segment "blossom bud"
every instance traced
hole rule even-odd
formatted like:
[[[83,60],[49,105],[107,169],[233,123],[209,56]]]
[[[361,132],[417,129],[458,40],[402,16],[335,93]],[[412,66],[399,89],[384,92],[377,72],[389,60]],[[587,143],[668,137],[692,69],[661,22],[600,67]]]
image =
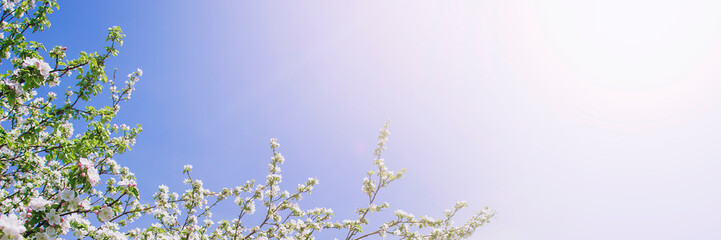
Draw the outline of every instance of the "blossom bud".
[[[98,210],[94,210],[93,213],[97,215],[99,212]]]
[[[109,205],[106,204],[103,204],[102,207],[105,208]]]

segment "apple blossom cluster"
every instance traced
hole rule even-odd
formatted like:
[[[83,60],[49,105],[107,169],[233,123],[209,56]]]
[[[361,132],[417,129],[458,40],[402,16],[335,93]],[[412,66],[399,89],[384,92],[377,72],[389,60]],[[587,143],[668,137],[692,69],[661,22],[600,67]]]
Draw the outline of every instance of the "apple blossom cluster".
[[[0,20],[0,66],[9,69],[0,75],[0,239],[61,239],[65,238],[126,239],[312,239],[323,230],[336,232],[347,240],[391,236],[403,239],[463,239],[494,217],[494,213],[486,208],[476,214],[462,226],[454,226],[452,219],[466,204],[462,202],[447,210],[442,218],[420,217],[398,210],[379,226],[369,228],[368,216],[391,208],[388,203],[377,204],[382,189],[403,176],[405,170],[395,172],[388,169],[382,156],[390,135],[388,123],[381,129],[374,155],[374,169],[368,172],[361,185],[369,204],[355,210],[357,217],[351,220],[336,220],[330,208],[301,208],[301,200],[312,192],[319,181],[315,178],[310,178],[293,189],[282,189],[281,165],[286,161],[279,151],[280,145],[275,138],[270,141],[271,156],[264,182],[248,181],[237,186],[212,190],[191,175],[193,167],[187,164],[182,170],[187,188],[182,193],[172,192],[166,185],[160,185],[151,202],[141,201],[135,174],[116,161],[118,155],[130,150],[142,128],[113,122],[120,109],[120,104],[129,99],[143,72],[139,69],[127,75],[123,85],[118,85],[114,73],[109,78],[104,64],[119,53],[116,47],[122,45],[124,35],[119,27],[108,28],[107,45],[101,52],[76,51],[78,58],[68,59],[68,47],[54,46],[49,50],[41,43],[25,39],[27,31],[42,31],[51,25],[47,18],[59,6],[55,0],[0,0],[2,5]],[[215,220],[211,211],[222,202],[234,203],[236,213],[232,219]],[[147,225],[131,224],[142,215],[153,219],[154,223]]]
[[[1,239],[55,239],[64,237],[125,239],[128,235],[118,229],[140,215],[129,212],[140,207],[134,174],[114,160],[116,156],[130,149],[136,136],[142,129],[113,124],[120,101],[111,101],[107,104],[90,100],[100,94],[109,81],[105,71],[105,60],[118,53],[114,46],[122,43],[122,31],[118,28],[109,29],[108,47],[101,53],[79,52],[80,57],[67,60],[66,47],[56,46],[47,51],[44,44],[26,39],[26,33],[45,30],[49,25],[47,15],[59,7],[56,1],[14,1],[2,1],[3,9],[0,18],[0,65],[8,71],[0,75],[0,235]],[[58,97],[57,90],[60,86],[62,78],[69,78],[73,72],[79,73],[66,86],[64,99]],[[136,82],[141,73],[135,72],[129,82]],[[82,124],[83,132],[75,132],[77,124]],[[121,91],[119,95],[125,97],[130,91]],[[133,88],[128,84],[123,88]]]

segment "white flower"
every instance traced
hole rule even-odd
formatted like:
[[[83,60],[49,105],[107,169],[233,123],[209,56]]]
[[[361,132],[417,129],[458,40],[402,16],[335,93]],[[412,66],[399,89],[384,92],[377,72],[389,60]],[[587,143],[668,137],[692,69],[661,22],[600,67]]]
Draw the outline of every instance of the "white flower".
[[[10,150],[7,146],[3,146],[1,147],[0,148],[0,153],[2,154],[13,155],[14,153],[14,151]]]
[[[25,58],[22,64],[20,65],[24,68],[31,66],[35,66],[39,65],[39,60],[35,58]]]
[[[73,213],[66,218],[65,221],[61,221],[60,228],[61,226],[61,231],[62,235],[67,234],[71,226],[70,227],[70,222],[73,221],[77,223],[88,225],[90,221],[88,221],[78,214],[77,213]]]
[[[92,161],[86,158],[80,158],[79,161],[80,166],[87,168],[94,167],[94,161]]]
[[[106,222],[111,219],[116,215],[110,207],[103,207],[98,213],[98,217],[100,221],[105,222]]]
[[[127,179],[124,179],[120,181],[117,184],[117,185],[122,186],[127,186],[125,187],[131,186],[131,187],[135,185],[135,181]]]
[[[91,205],[89,200],[86,198],[84,199],[79,202],[78,201],[78,205],[81,209],[85,210],[89,210]]]
[[[54,209],[49,209],[51,210],[46,213],[46,218],[49,224],[52,226],[60,225],[62,221],[62,219],[60,215],[56,213],[56,210]]]
[[[21,83],[19,83],[16,81],[12,79],[6,79],[2,81],[4,82],[3,83],[12,89],[16,92],[16,95],[20,95],[24,93],[24,91]]]
[[[110,235],[111,239],[116,240],[124,240],[128,238],[122,233],[117,231],[113,231]]]
[[[50,227],[52,228],[45,228],[43,232],[49,236],[51,240],[55,240],[58,239],[58,233],[57,229]]]
[[[52,202],[45,199],[41,197],[36,197],[38,198],[34,198],[29,202],[28,207],[29,207],[34,210],[45,210],[45,206],[46,206],[52,203]]]
[[[95,186],[96,184],[100,182],[100,178],[97,170],[93,167],[89,167],[87,170],[87,176],[88,180],[91,185],[91,186]]]
[[[61,81],[60,81],[58,77],[54,77],[48,80],[48,86],[50,87],[54,87],[60,84]]]
[[[7,2],[8,1],[3,1],[3,9],[7,11],[12,11],[15,7],[15,3],[13,1]]]
[[[383,238],[387,237],[386,236],[386,232],[389,226],[387,226],[389,225],[384,223],[380,228],[379,235]]]
[[[276,138],[271,138],[270,141],[271,141],[270,145],[271,143],[271,148],[274,149],[280,148],[279,147],[279,143],[278,143]]]
[[[88,210],[90,207],[90,201],[87,199],[81,198],[79,197],[75,197],[71,202],[69,206],[68,205],[69,210],[74,211],[79,209],[82,210]]]
[[[254,201],[250,201],[248,204],[247,209],[248,209],[248,213],[250,214],[254,214],[255,210],[256,210],[255,203]]]
[[[41,75],[45,78],[49,77],[50,72],[52,69],[49,64],[45,62],[42,60],[35,58],[25,58],[22,65],[23,67],[34,66],[38,69]]]
[[[22,240],[23,238],[22,233],[26,231],[23,223],[16,215],[11,213],[10,215],[6,216],[4,215],[0,216],[0,227],[2,227],[2,231],[4,234],[3,239],[14,239],[16,238]]]
[[[48,234],[44,232],[40,232],[35,235],[35,238],[38,240],[51,240],[51,238]]]
[[[119,165],[115,164],[114,166],[113,164],[111,168],[112,174],[119,174],[121,169]]]
[[[70,201],[75,197],[75,192],[71,190],[67,189],[68,190],[62,190],[64,191],[60,192],[59,197],[61,200],[69,202]]]

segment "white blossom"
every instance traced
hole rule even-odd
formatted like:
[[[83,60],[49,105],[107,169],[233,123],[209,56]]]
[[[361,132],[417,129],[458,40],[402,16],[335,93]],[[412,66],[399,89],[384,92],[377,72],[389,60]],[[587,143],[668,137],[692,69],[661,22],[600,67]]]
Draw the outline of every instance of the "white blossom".
[[[100,178],[97,169],[93,167],[89,167],[87,170],[87,176],[89,183],[93,186],[98,185],[96,184],[100,182]]]
[[[51,226],[61,225],[62,219],[60,215],[58,214],[57,213],[55,209],[49,209],[51,210],[46,213],[46,219]]]
[[[36,240],[55,240],[49,236],[51,235],[49,235],[45,232],[41,232],[36,234],[35,235]]]
[[[115,215],[115,214],[111,207],[105,207],[104,208],[100,208],[102,209],[98,212],[98,217],[100,221],[105,222],[106,222],[116,216]]]
[[[127,186],[125,187],[131,186],[129,187],[135,186],[136,182],[130,179],[123,179],[117,183],[117,185],[122,186]]]
[[[19,219],[16,215],[11,213],[10,215],[0,215],[0,227],[2,227],[2,231],[4,234],[3,239],[23,239],[22,233],[26,231],[23,221]]]
[[[60,192],[59,197],[62,200],[68,202],[72,200],[75,196],[75,192],[71,190],[67,189]]]
[[[15,7],[16,2],[12,0],[3,0],[2,4],[5,11],[13,11]]]
[[[80,158],[79,161],[79,166],[84,167],[82,168],[87,168],[94,167],[94,161],[90,160],[86,158]]]
[[[23,67],[34,66],[35,66],[43,77],[46,78],[49,76],[50,72],[52,69],[49,64],[42,60],[35,58],[25,58],[22,65]]]
[[[5,79],[4,78],[3,83],[15,91],[16,95],[20,95],[24,93],[24,90],[22,84],[12,79]]]
[[[34,210],[45,210],[45,206],[46,206],[52,203],[52,202],[47,200],[42,197],[38,197],[31,199],[31,200],[27,206]]]
[[[255,203],[254,201],[249,201],[247,208],[249,214],[254,214],[255,210],[256,210]]]

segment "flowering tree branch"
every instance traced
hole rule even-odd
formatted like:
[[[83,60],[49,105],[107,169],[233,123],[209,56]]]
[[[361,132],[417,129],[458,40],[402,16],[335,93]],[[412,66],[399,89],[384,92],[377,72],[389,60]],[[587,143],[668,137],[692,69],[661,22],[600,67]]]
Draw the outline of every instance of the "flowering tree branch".
[[[123,84],[117,84],[114,71],[111,78],[107,75],[105,62],[119,53],[115,46],[122,46],[124,35],[119,27],[110,27],[106,38],[107,46],[100,52],[78,51],[79,58],[67,59],[67,47],[55,46],[48,50],[42,43],[26,40],[26,33],[46,30],[51,25],[47,16],[59,7],[55,0],[1,0],[0,5],[0,63],[11,68],[0,75],[0,239],[56,239],[73,235],[78,238],[112,239],[314,239],[317,231],[334,230],[346,240],[393,236],[402,239],[461,239],[470,236],[476,229],[489,221],[495,213],[485,208],[461,226],[454,226],[451,221],[459,210],[467,206],[460,201],[439,220],[424,216],[419,218],[397,209],[393,218],[367,232],[369,214],[380,212],[390,207],[389,203],[377,204],[381,190],[402,177],[406,170],[395,172],[388,169],[382,156],[390,133],[388,123],[380,130],[377,147],[373,152],[375,168],[362,181],[361,188],[368,199],[367,206],[356,209],[357,217],[353,220],[335,220],[333,210],[326,208],[301,209],[299,202],[312,191],[319,181],[313,177],[289,190],[281,189],[281,167],[285,160],[276,139],[270,141],[271,156],[265,181],[259,184],[252,180],[240,185],[215,191],[205,188],[202,181],[191,176],[192,166],[186,165],[183,170],[187,187],[183,193],[171,192],[167,186],[160,185],[151,202],[141,202],[135,176],[131,171],[114,160],[116,156],[130,150],[142,128],[114,123],[121,104],[130,99],[136,83],[144,73],[139,69],[129,74]],[[216,221],[212,217],[213,209],[230,198],[238,208],[237,218]],[[120,230],[144,215],[152,216],[155,221],[152,225],[136,225],[130,230]],[[62,81],[66,89],[59,98],[55,91]],[[263,219],[258,225],[248,224],[248,218]],[[262,214],[254,216],[257,204],[263,209]],[[110,100],[98,99],[104,91]],[[74,131],[78,123],[84,131]],[[39,97],[39,89],[48,94]]]

